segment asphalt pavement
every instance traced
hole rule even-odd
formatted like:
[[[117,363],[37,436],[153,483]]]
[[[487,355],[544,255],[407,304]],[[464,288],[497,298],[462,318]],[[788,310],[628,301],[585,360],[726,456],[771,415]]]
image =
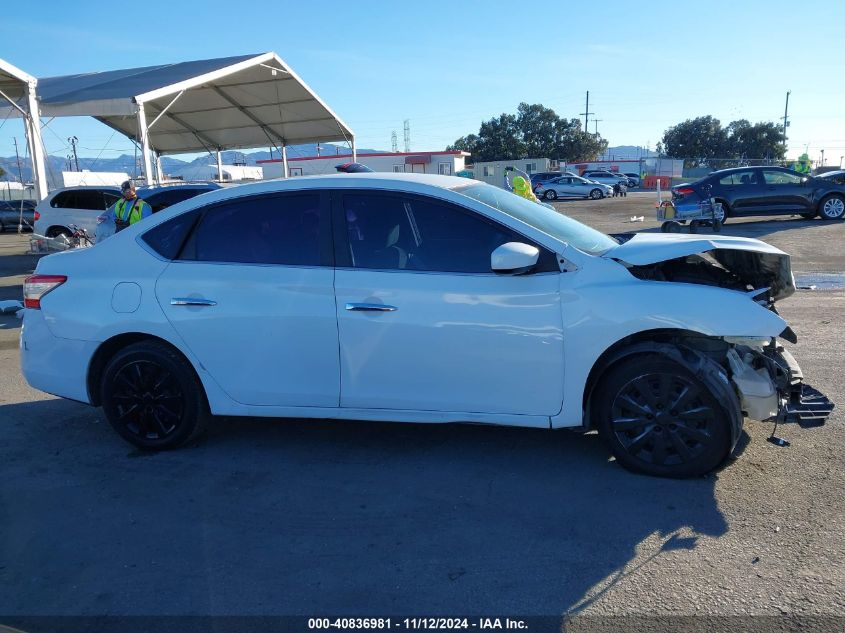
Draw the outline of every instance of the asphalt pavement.
[[[773,425],[747,422],[737,457],[715,474],[696,480],[664,480],[630,474],[611,460],[596,435],[494,427],[254,419],[217,419],[206,440],[180,451],[149,455],[136,451],[112,432],[99,410],[31,390],[20,375],[17,342],[20,320],[0,315],[0,624],[25,626],[25,616],[196,615],[495,615],[573,617],[567,630],[598,629],[601,616],[774,616],[771,629],[787,630],[795,618],[820,618],[818,630],[845,630],[845,495],[843,352],[845,344],[845,291],[800,291],[778,305],[800,339],[792,348],[809,381],[840,405],[827,425],[813,430],[790,426],[777,430],[793,444],[780,449],[765,441]],[[845,223],[759,219],[727,224],[726,234],[753,233],[791,251],[798,272],[842,272]],[[655,229],[656,222],[627,222],[629,216],[653,213],[653,195],[635,194],[625,199],[558,203],[566,212],[604,230]],[[0,299],[19,296],[21,281],[35,260],[21,254],[26,238],[0,234]],[[634,619],[626,628],[647,630]]]

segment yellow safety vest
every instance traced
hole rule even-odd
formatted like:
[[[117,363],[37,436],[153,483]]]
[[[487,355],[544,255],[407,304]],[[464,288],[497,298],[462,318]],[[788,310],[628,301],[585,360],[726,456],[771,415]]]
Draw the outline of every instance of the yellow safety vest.
[[[115,212],[116,219],[122,222],[127,222],[131,225],[142,219],[143,206],[147,203],[137,197],[130,202],[132,203],[127,212],[126,207],[128,201],[124,198],[122,198],[116,203]]]

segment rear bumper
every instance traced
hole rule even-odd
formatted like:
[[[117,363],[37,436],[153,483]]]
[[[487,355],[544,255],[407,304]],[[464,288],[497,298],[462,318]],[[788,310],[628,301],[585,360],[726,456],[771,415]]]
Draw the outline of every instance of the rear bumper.
[[[96,342],[65,339],[54,336],[50,331],[42,310],[27,309],[24,313],[20,342],[21,369],[24,377],[32,388],[61,397],[90,404],[87,388],[87,374],[91,359],[97,348]]]

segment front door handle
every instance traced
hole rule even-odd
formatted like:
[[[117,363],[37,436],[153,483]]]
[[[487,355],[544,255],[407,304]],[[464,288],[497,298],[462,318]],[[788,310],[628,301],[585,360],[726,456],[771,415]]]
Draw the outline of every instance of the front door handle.
[[[382,304],[366,303],[347,303],[345,307],[346,311],[364,311],[387,312],[397,311],[399,309],[394,306]]]
[[[188,297],[186,298],[172,298],[170,302],[171,306],[216,306],[217,302],[212,300]]]

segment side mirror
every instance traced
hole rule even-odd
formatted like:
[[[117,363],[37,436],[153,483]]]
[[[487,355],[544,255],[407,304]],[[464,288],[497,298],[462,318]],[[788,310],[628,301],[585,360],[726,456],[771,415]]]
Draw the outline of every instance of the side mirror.
[[[508,242],[495,249],[491,255],[491,269],[495,272],[503,274],[518,275],[525,274],[531,271],[536,265],[538,261],[540,252],[538,248],[527,244],[516,242]]]

